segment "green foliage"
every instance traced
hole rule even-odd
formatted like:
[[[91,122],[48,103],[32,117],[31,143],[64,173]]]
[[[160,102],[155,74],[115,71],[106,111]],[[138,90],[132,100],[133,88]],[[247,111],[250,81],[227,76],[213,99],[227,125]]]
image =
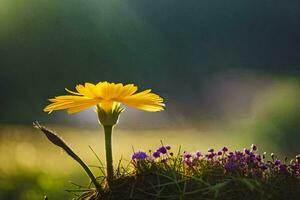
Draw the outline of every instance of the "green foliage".
[[[132,172],[125,171],[124,174],[116,178],[114,182],[114,189],[110,192],[105,193],[98,199],[175,199],[199,200],[204,199],[229,200],[276,199],[297,199],[300,193],[300,180],[294,177],[277,176],[267,180],[235,176],[224,176],[224,174],[220,174],[220,168],[212,168],[207,164],[204,165],[200,173],[193,174],[185,173],[181,163],[174,168],[173,164],[157,163],[154,165],[149,165],[149,163],[139,163]]]

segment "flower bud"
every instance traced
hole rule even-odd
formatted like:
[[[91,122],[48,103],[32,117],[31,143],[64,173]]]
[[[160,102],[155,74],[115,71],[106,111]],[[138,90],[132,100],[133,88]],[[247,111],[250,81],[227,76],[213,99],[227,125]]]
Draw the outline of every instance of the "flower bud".
[[[257,150],[257,146],[254,144],[252,144],[251,147],[252,151],[256,151]]]
[[[222,150],[223,152],[227,152],[228,150],[228,148],[227,147],[223,147]]]
[[[99,122],[104,126],[112,126],[118,123],[119,116],[124,110],[125,109],[119,106],[121,105],[116,105],[112,110],[106,111],[98,105],[97,107],[97,111]]]

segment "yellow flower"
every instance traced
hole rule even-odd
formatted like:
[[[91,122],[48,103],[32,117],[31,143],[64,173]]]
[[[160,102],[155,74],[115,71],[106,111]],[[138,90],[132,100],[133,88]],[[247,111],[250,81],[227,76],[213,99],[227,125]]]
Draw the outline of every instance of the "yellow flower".
[[[134,84],[130,84],[124,85],[120,83],[99,82],[98,84],[86,83],[83,85],[80,84],[76,86],[76,92],[71,91],[67,89],[65,90],[72,95],[64,95],[49,99],[52,103],[44,108],[44,111],[49,113],[55,110],[67,109],[68,113],[75,113],[83,110],[93,106],[97,106],[107,112],[112,111],[117,108],[119,108],[120,104],[124,104],[131,107],[147,111],[152,112],[160,111],[164,109],[163,99],[159,96],[157,94],[151,93],[151,90],[147,90],[137,93],[136,94],[137,88]]]

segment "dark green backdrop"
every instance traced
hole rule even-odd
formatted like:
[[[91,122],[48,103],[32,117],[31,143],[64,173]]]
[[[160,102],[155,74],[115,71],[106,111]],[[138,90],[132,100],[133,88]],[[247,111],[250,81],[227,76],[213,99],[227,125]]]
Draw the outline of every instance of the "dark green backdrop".
[[[238,80],[247,84],[247,76],[253,73],[262,77],[284,76],[299,78],[300,52],[300,2],[291,0],[283,2],[279,0],[234,0],[230,1],[218,0],[151,0],[51,0],[2,0],[0,8],[0,86],[1,96],[0,101],[1,109],[0,122],[10,122],[27,123],[35,119],[42,119],[47,116],[41,111],[48,97],[64,93],[63,87],[72,88],[75,84],[87,81],[94,82],[105,80],[138,84],[142,89],[151,88],[166,98],[170,113],[175,110],[184,116],[192,118],[196,110],[205,110],[203,117],[217,117],[222,114],[214,101],[215,97],[207,92],[214,83],[214,77],[224,75],[226,80]]]

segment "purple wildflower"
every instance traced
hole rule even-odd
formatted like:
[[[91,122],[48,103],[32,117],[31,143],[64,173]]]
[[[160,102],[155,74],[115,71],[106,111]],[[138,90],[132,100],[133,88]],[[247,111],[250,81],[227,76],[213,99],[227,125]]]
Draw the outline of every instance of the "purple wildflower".
[[[260,162],[261,162],[262,159],[260,155],[257,155],[256,158],[257,161]]]
[[[286,170],[286,165],[282,164],[279,166],[280,172],[286,172],[287,168]]]
[[[264,170],[268,169],[267,165],[264,164],[259,167],[263,170]]]
[[[248,155],[250,155],[250,153],[251,153],[249,149],[244,149],[244,153]]]
[[[184,158],[188,159],[192,157],[192,154],[190,153],[184,153]]]
[[[213,159],[216,154],[215,153],[211,153],[206,155],[207,159]]]
[[[184,161],[186,165],[187,164],[190,168],[191,167],[193,166],[193,162],[191,160],[187,159]]]
[[[217,155],[219,155],[219,156],[223,154],[222,151],[218,151]]]
[[[153,157],[156,158],[160,157],[160,153],[161,152],[157,151],[153,153]]]
[[[250,155],[249,155],[252,160],[255,160],[256,157],[254,153],[252,152],[250,152]]]
[[[239,159],[243,157],[244,156],[242,152],[238,151],[236,151],[235,154],[236,158]]]
[[[281,163],[281,161],[279,160],[275,160],[274,164],[276,165],[280,165]]]
[[[171,148],[171,146],[167,145],[166,148],[168,150],[172,149]]]
[[[213,153],[214,151],[214,149],[208,149],[208,152]]]
[[[196,155],[198,158],[202,156],[201,152],[199,150],[198,152],[197,150]]]
[[[132,160],[142,160],[148,157],[148,156],[145,152],[139,151],[140,152],[135,152],[132,156]]]
[[[164,146],[163,146],[158,149],[157,150],[157,151],[163,153],[161,154],[166,154],[167,152],[167,148]]]
[[[224,167],[226,171],[232,171],[238,169],[239,166],[238,163],[234,162],[228,162],[226,163],[225,163]]]
[[[300,165],[298,164],[294,165],[292,165],[291,168],[296,172],[300,170]]]
[[[228,148],[224,146],[222,149],[223,152],[227,152],[228,150]]]

